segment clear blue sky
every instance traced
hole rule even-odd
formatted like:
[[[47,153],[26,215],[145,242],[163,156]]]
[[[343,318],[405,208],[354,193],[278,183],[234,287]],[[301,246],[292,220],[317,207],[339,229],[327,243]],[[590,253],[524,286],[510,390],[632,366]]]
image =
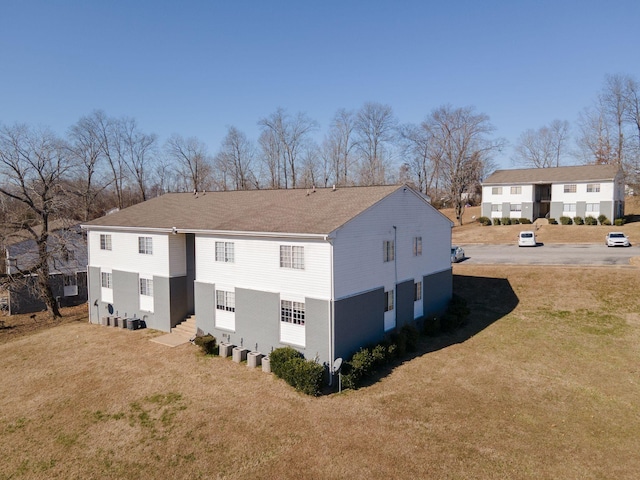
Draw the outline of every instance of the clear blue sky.
[[[323,135],[337,108],[357,109],[367,100],[391,105],[401,123],[419,123],[435,108],[448,102],[456,107],[472,105],[489,116],[499,135],[513,144],[521,132],[560,119],[574,123],[580,111],[594,102],[606,74],[626,73],[640,80],[640,0],[532,1],[505,0],[431,1],[238,1],[60,1],[0,0],[0,122],[49,126],[59,134],[94,109],[103,109],[110,117],[133,116],[145,132],[157,134],[162,142],[173,133],[200,138],[215,154],[228,126],[235,126],[257,141],[257,121],[282,107],[292,114],[302,110],[319,123]],[[511,148],[496,159],[500,167],[510,167]]]

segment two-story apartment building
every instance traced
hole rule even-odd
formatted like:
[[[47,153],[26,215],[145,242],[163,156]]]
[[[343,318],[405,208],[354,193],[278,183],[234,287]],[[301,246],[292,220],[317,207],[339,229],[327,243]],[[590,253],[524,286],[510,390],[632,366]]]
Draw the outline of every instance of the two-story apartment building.
[[[532,221],[538,218],[580,217],[584,218],[590,216],[596,218],[600,215],[605,215],[611,221],[624,215],[624,191],[623,174],[619,167],[612,165],[586,165],[565,167],[497,170],[482,183],[482,215],[491,218],[526,218]]]
[[[267,354],[274,348],[289,344],[308,356],[330,364],[335,358],[349,355],[362,346],[378,341],[395,328],[443,311],[452,295],[452,277],[450,261],[451,222],[428,203],[426,198],[406,185],[327,189],[267,190],[167,194],[88,223],[90,317],[95,324],[108,314],[144,319],[146,326],[168,332],[190,314],[195,314],[198,331],[215,335],[218,339]]]

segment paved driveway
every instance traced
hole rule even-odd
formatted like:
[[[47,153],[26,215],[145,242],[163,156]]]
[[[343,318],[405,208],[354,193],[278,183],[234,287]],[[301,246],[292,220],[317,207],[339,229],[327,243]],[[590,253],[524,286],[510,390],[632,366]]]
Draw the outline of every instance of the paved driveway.
[[[640,247],[607,247],[603,244],[548,244],[535,247],[519,247],[515,244],[496,245],[476,244],[461,245],[465,252],[466,258],[463,263],[476,264],[523,264],[546,265],[629,265],[631,257],[640,256]]]

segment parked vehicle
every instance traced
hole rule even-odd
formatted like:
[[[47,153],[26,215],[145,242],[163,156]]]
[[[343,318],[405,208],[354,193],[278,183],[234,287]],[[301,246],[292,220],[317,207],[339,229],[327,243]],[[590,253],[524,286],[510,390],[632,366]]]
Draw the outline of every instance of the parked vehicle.
[[[521,231],[518,236],[518,246],[521,247],[526,246],[530,246],[534,247],[537,246],[536,236],[534,231]]]
[[[451,263],[456,263],[462,261],[465,257],[465,253],[463,249],[459,246],[452,246],[451,249]]]
[[[606,236],[606,245],[609,247],[618,246],[629,247],[630,243],[628,237],[622,232],[609,232]]]

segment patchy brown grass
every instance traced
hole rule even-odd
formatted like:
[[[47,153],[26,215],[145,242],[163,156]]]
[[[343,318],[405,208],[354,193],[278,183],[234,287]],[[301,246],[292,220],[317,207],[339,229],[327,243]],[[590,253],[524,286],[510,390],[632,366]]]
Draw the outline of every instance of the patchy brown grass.
[[[640,276],[635,268],[490,267],[460,264],[454,266],[454,290],[467,299],[473,312],[469,325],[454,335],[425,340],[420,353],[397,366],[368,388],[314,399],[297,394],[277,378],[221,358],[202,356],[191,344],[172,349],[147,341],[155,332],[121,330],[75,321],[0,343],[0,478],[142,478],[310,478],[325,479],[432,478],[533,479],[636,478],[640,467],[640,373],[637,354],[640,348],[640,298]]]
[[[32,314],[14,315],[4,315],[0,313],[0,344],[5,343],[16,338],[35,333],[52,327],[75,322],[87,322],[87,304],[77,306],[73,307],[62,308],[61,311],[63,315],[61,318],[51,318],[47,311],[43,311]]]
[[[625,214],[639,217],[621,227],[611,226],[565,225],[541,225],[536,232],[539,241],[543,243],[604,243],[605,235],[611,231],[622,231],[626,233],[633,244],[640,243],[640,196],[625,198]],[[442,209],[443,213],[456,223],[452,231],[452,244],[491,243],[515,243],[519,231],[536,229],[531,225],[505,225],[483,227],[475,221],[481,214],[481,207],[469,207],[463,214],[463,226],[458,225],[455,219],[455,215],[452,209]]]

